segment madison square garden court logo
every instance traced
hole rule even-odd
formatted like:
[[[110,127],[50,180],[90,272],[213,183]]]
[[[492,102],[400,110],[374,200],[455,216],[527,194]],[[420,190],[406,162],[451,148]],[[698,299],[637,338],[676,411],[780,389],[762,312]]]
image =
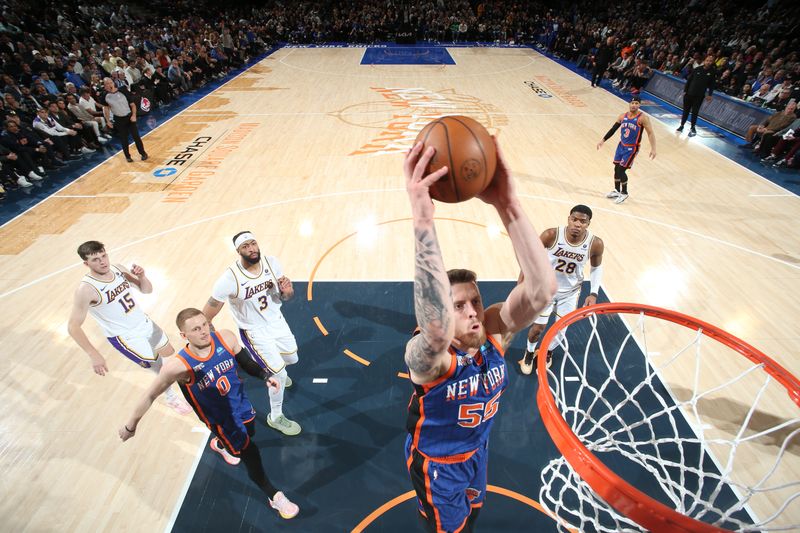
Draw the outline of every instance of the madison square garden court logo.
[[[535,81],[524,81],[524,84],[530,88],[536,95],[542,98],[551,98],[554,96]]]
[[[455,89],[447,89],[370,87],[376,94],[376,99],[351,105],[329,114],[349,125],[374,130],[374,134],[371,140],[348,155],[355,156],[371,156],[404,153],[411,148],[419,132],[431,121],[449,115],[462,115],[469,116],[484,125],[490,133],[496,134],[501,127],[508,125],[508,118],[495,106],[482,101],[476,97],[457,93]]]

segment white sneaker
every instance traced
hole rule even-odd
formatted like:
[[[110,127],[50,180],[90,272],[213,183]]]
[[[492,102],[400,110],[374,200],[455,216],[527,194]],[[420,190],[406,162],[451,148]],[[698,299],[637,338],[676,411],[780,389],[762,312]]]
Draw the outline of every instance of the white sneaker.
[[[106,144],[108,141],[109,140],[104,137],[98,137],[98,142],[101,144]]]
[[[37,166],[37,168],[39,175],[41,175],[45,173],[45,169],[41,166]]]
[[[523,357],[519,362],[521,371],[525,375],[530,375],[533,370],[535,358],[535,354],[526,350]]]
[[[30,171],[27,176],[30,180],[35,181],[40,181],[44,178],[33,171]]]
[[[211,449],[221,455],[222,457],[228,464],[233,466],[238,465],[242,460],[232,455],[222,446],[217,437],[215,437],[210,440],[209,446]]]
[[[267,415],[266,421],[268,426],[279,431],[288,436],[293,436],[298,435],[301,431],[300,425],[295,422],[290,420],[282,414],[273,422],[271,415]]]
[[[619,204],[623,202],[627,199],[629,195],[627,194],[619,194],[617,198],[614,201],[615,204]]]
[[[620,196],[620,192],[616,191],[617,190],[613,190],[607,194],[606,197],[607,198],[616,198]]]
[[[83,147],[79,150],[84,154],[88,154],[95,153],[95,150],[87,147]]]
[[[20,176],[18,180],[17,179],[17,184],[22,187],[31,187],[32,185],[29,181],[25,179],[25,177]]]
[[[287,374],[286,380],[284,386],[284,388],[288,389],[289,388],[293,385],[293,382],[291,378]]]
[[[285,519],[290,519],[296,516],[299,512],[299,507],[288,499],[280,490],[275,495],[274,499],[268,499],[270,506],[279,512],[280,516]]]

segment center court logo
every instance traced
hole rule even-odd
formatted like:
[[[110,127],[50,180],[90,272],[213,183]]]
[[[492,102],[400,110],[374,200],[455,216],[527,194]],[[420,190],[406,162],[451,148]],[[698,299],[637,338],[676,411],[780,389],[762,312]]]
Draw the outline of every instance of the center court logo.
[[[524,84],[530,88],[536,95],[542,98],[552,98],[553,95],[537,83],[533,81],[524,81]]]
[[[370,89],[379,95],[380,99],[351,105],[330,114],[348,125],[368,129],[377,130],[372,139],[348,155],[368,155],[372,156],[404,153],[411,148],[419,132],[432,120],[450,115],[465,115],[473,118],[484,125],[490,132],[495,133],[503,126],[508,125],[508,119],[496,106],[484,102],[476,97],[457,93],[454,89],[435,90],[417,87],[406,88],[372,87]],[[382,117],[388,114],[390,118],[380,118],[373,120],[376,114]]]

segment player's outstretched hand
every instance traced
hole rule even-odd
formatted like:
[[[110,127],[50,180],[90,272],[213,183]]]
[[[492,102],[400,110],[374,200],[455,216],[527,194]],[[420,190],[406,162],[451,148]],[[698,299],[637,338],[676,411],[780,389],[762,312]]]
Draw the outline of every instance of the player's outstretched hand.
[[[285,276],[281,276],[278,280],[278,285],[281,292],[284,292],[292,289],[292,284],[290,280]]]
[[[503,152],[496,137],[492,136],[496,150],[496,167],[494,176],[492,180],[485,190],[478,195],[478,198],[485,202],[498,208],[509,205],[516,200],[516,188]]]
[[[656,151],[653,149],[652,149],[649,154],[650,159],[655,159],[656,155]]]
[[[144,271],[143,267],[139,266],[140,265],[133,264],[131,268],[131,274],[139,278],[144,275],[145,271]]]
[[[269,377],[266,381],[267,387],[274,390],[276,393],[280,391],[281,386],[279,381],[273,377]]]
[[[108,372],[108,368],[105,359],[100,355],[95,356],[90,356],[94,372],[100,376],[104,376]]]
[[[596,302],[596,296],[589,294],[586,298],[584,302],[584,306],[590,306],[595,304]]]
[[[407,152],[403,166],[407,190],[414,217],[418,218],[433,219],[434,208],[429,189],[438,180],[448,172],[448,168],[445,166],[429,174],[425,174],[428,165],[435,153],[435,148],[429,147],[422,152],[423,143],[419,142]]]
[[[602,140],[598,142],[596,146],[598,151],[603,145],[604,143],[604,140]]]
[[[133,432],[128,430],[126,425],[124,425],[118,429],[118,434],[120,438],[123,442],[128,440],[134,436],[135,436],[135,427]]]

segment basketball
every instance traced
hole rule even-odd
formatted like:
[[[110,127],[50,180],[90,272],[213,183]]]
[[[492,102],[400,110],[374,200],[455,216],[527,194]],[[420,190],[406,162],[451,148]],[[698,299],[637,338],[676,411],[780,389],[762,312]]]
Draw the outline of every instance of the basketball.
[[[444,166],[448,167],[449,172],[435,183],[430,189],[430,194],[433,199],[448,203],[463,202],[481,193],[490,183],[494,175],[496,164],[496,154],[494,141],[486,129],[474,119],[464,116],[447,116],[432,121],[421,130],[415,142],[423,142],[423,151],[432,145],[436,151],[427,168],[426,175]]]

